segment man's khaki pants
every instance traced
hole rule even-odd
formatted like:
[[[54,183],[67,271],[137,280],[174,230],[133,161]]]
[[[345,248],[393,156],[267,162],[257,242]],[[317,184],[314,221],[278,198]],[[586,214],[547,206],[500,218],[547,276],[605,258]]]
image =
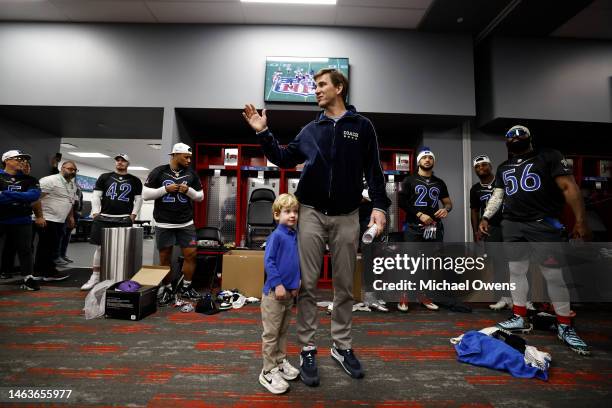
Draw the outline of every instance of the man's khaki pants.
[[[347,349],[352,348],[352,342],[351,331],[353,298],[352,289],[360,227],[357,210],[348,215],[328,216],[306,206],[301,206],[299,214],[298,239],[301,273],[301,287],[298,298],[297,330],[299,346],[314,346],[317,326],[317,310],[315,292],[320,273],[324,255],[326,242],[329,243],[332,263],[332,275],[334,292],[333,309],[331,320],[331,334],[333,342],[341,349]]]

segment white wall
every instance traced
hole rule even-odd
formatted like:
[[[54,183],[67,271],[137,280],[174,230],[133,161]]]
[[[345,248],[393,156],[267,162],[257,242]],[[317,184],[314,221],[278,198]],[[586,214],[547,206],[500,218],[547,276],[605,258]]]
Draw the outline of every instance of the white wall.
[[[415,31],[327,27],[281,26],[90,24],[3,23],[0,28],[0,104],[27,105],[98,106],[241,108],[248,102],[263,105],[265,56],[297,55],[306,56],[349,57],[351,79],[350,100],[360,111],[375,112],[475,116],[474,78],[471,36],[421,33]]]

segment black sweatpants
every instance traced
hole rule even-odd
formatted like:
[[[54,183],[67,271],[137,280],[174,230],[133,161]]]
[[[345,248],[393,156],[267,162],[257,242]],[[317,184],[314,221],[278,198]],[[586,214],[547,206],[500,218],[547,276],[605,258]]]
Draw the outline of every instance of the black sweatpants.
[[[13,247],[16,250],[19,260],[21,272],[22,276],[33,275],[33,262],[31,240],[32,242],[32,228],[31,224],[0,224],[0,237],[5,237],[5,249],[12,251]],[[14,260],[14,252],[10,261],[12,265],[2,265],[2,269],[9,271],[12,269]],[[3,261],[8,262],[8,260],[3,257]]]

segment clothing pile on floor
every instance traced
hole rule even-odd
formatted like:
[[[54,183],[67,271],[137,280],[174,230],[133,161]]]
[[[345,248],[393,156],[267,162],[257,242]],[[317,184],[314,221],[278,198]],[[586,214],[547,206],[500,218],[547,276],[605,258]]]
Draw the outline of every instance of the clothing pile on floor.
[[[181,312],[186,313],[195,311],[199,313],[210,315],[218,313],[218,312],[233,309],[240,309],[246,304],[259,302],[259,299],[255,297],[247,297],[240,293],[237,288],[232,290],[223,290],[216,295],[216,303],[213,299],[211,293],[206,293],[195,305],[189,301],[176,296],[173,306],[180,309]]]
[[[508,331],[495,327],[488,327],[478,331],[469,331],[460,336],[450,339],[455,348],[459,361],[471,364],[509,372],[513,377],[524,378],[536,378],[548,381],[548,372],[552,358],[549,353],[543,352],[532,346],[527,345],[523,338]]]

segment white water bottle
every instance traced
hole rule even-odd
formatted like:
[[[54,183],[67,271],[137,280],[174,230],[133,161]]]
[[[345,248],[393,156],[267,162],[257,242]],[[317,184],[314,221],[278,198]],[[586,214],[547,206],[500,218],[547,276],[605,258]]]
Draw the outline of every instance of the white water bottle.
[[[362,237],[362,241],[364,244],[368,244],[372,243],[378,232],[378,228],[376,224],[374,224],[367,230],[366,230]]]

